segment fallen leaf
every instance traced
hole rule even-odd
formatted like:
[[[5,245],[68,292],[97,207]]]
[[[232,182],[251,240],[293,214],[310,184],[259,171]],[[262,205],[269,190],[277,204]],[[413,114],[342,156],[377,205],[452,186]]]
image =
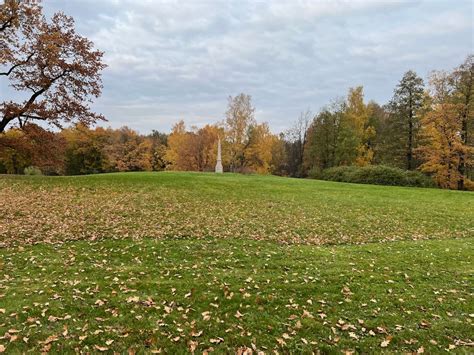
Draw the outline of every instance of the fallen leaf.
[[[110,350],[106,347],[102,347],[98,345],[95,345],[94,348],[99,351],[102,352],[104,352]]]
[[[131,296],[127,298],[127,303],[135,303],[139,302],[139,296]]]

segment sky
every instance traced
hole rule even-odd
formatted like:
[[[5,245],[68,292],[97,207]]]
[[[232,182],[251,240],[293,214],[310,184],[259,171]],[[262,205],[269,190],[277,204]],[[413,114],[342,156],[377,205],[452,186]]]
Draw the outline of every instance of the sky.
[[[268,122],[275,133],[290,127],[302,111],[309,109],[316,112],[334,99],[345,95],[350,87],[363,85],[366,99],[386,103],[392,95],[394,87],[407,70],[412,69],[424,78],[434,69],[450,69],[462,63],[468,54],[474,52],[473,28],[474,18],[474,0],[387,1],[382,0],[348,1],[290,0],[286,1],[208,0],[166,1],[148,0],[42,0],[46,15],[61,11],[74,17],[78,33],[91,39],[97,48],[105,52],[104,59],[108,67],[103,73],[103,94],[92,107],[108,118],[107,126],[118,127],[126,125],[145,134],[154,129],[167,132],[181,118],[189,125],[199,126],[224,120],[228,95],[235,96],[242,92],[252,95],[258,122]]]

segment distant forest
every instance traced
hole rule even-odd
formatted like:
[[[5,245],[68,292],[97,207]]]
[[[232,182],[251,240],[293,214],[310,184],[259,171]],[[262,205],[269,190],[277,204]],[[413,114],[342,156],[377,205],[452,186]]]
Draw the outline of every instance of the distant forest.
[[[98,127],[92,129],[81,123],[57,132],[48,131],[33,123],[11,128],[0,136],[0,172],[13,174],[38,173],[53,175],[92,174],[110,172],[179,170],[184,171],[213,171],[216,162],[217,140],[221,138],[223,149],[223,163],[225,171],[248,173],[271,174],[294,177],[316,176],[327,169],[340,166],[358,166],[383,165],[411,171],[418,170],[431,177],[439,187],[454,189],[473,189],[473,163],[474,146],[473,100],[474,55],[470,55],[461,65],[449,72],[433,71],[426,84],[414,71],[407,71],[394,89],[392,100],[383,106],[373,101],[365,103],[362,86],[350,88],[345,98],[336,99],[317,113],[303,112],[286,132],[273,135],[268,124],[256,122],[251,96],[243,93],[229,98],[226,116],[223,121],[201,127],[187,127],[183,121],[176,123],[170,134],[154,131],[146,136],[126,127],[115,129]]]

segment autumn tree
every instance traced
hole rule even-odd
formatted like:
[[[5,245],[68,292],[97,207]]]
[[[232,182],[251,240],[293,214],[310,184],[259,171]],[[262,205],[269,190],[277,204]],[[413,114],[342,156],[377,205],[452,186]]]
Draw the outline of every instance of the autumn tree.
[[[152,129],[152,133],[145,138],[151,141],[152,158],[151,159],[152,170],[157,171],[161,171],[166,169],[168,162],[166,159],[166,155],[168,136],[167,134]]]
[[[7,65],[15,60],[17,53],[26,47],[26,42],[30,39],[33,32],[41,21],[41,8],[38,1],[4,0],[0,7],[0,65]],[[8,75],[13,69],[10,67],[8,71],[1,75]],[[28,59],[29,55],[24,58]]]
[[[245,164],[244,150],[248,142],[248,131],[251,126],[256,124],[254,115],[255,111],[251,101],[251,96],[242,93],[234,97],[230,96],[228,99],[228,108],[226,114],[225,127],[226,125],[226,139],[229,145],[230,163],[230,167],[231,171],[236,171],[242,168]]]
[[[206,125],[199,129],[194,128],[194,134],[191,143],[194,147],[194,157],[198,171],[214,171],[217,157],[217,150],[218,140],[220,137],[224,138],[224,133],[223,129],[215,125]]]
[[[271,173],[272,154],[276,138],[271,132],[267,123],[263,123],[261,124],[256,124],[249,127],[248,136],[248,142],[245,148],[244,153],[245,168],[249,171],[264,174]]]
[[[193,127],[192,130],[188,131],[183,121],[179,121],[173,128],[172,132],[168,138],[168,148],[166,154],[166,160],[170,162],[168,169],[172,170],[193,171],[213,171],[216,162],[217,150],[217,142],[220,137],[224,137],[224,133],[223,129],[215,125],[207,125],[202,128]]]
[[[424,85],[423,80],[412,70],[406,72],[398,84],[394,91],[394,95],[389,104],[390,112],[390,123],[391,149],[394,161],[399,162],[400,167],[404,167],[408,170],[412,170],[417,167],[414,158],[414,151],[417,145],[417,141],[420,124],[420,112],[423,106],[424,98]]]
[[[189,170],[195,170],[188,152],[189,148],[188,140],[185,123],[182,119],[172,127],[172,131],[168,137],[168,147],[166,152],[165,159],[170,163],[167,168],[170,170],[180,170],[184,171]]]
[[[463,123],[462,106],[456,99],[456,88],[453,84],[450,74],[443,72],[435,72],[431,75],[430,82],[432,97],[431,109],[422,119],[422,132],[423,142],[418,150],[423,163],[420,167],[422,171],[432,174],[440,187],[445,188],[455,189],[459,188],[459,181],[464,178],[460,172],[461,157],[468,157],[472,152],[472,146],[464,144],[462,135]]]
[[[22,174],[25,168],[29,166],[33,166],[40,169],[43,174],[52,175],[57,175],[63,173],[65,141],[58,134],[48,131],[37,125],[31,123],[24,126],[23,129],[13,128],[0,135],[0,164],[4,173]]]
[[[107,172],[112,170],[110,163],[108,162],[105,150],[109,140],[107,130],[99,127],[93,130],[81,124],[77,124],[70,128],[62,130],[60,134],[66,142],[65,159],[65,165],[64,170],[67,175],[74,175],[91,174]]]
[[[0,76],[6,80],[11,88],[25,98],[24,100],[6,100],[0,103],[0,134],[11,124],[17,124],[20,128],[33,121],[41,121],[57,127],[69,122],[79,122],[86,125],[105,118],[101,115],[93,113],[88,105],[101,94],[101,71],[106,67],[102,62],[103,53],[94,49],[92,42],[76,33],[73,19],[61,13],[54,14],[49,22],[43,17],[38,1],[6,0],[0,7]]]
[[[113,171],[151,171],[153,154],[152,147],[152,142],[128,127],[124,126],[116,130],[108,129],[106,133],[107,135],[107,144],[104,148],[104,151],[107,157],[107,160]]]
[[[270,168],[272,174],[282,176],[286,176],[290,175],[289,163],[290,161],[288,156],[287,143],[285,139],[285,134],[281,133],[277,136],[275,136],[271,152],[271,157]]]
[[[336,152],[336,165],[355,165],[364,166],[372,163],[374,154],[372,145],[372,141],[375,136],[375,129],[369,123],[370,112],[368,107],[364,102],[363,88],[360,86],[355,88],[351,88],[346,101],[344,114],[341,118],[341,123]]]
[[[25,168],[33,164],[31,155],[32,151],[32,148],[27,136],[21,129],[11,129],[0,136],[0,173],[15,174],[22,174]]]
[[[468,177],[469,169],[472,168],[474,140],[474,94],[473,90],[474,84],[474,55],[469,55],[463,64],[456,68],[450,76],[450,80],[453,87],[453,94],[452,101],[456,105],[461,126],[460,133],[461,144],[466,148],[459,152],[459,172],[458,189],[464,189],[465,179]]]

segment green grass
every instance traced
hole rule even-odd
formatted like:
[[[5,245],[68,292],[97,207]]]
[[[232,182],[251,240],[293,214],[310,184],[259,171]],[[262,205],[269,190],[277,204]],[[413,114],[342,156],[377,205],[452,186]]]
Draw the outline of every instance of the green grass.
[[[239,237],[277,241],[285,243],[332,244],[361,243],[383,241],[463,237],[474,236],[474,194],[456,191],[363,185],[263,176],[222,175],[187,173],[128,173],[73,177],[0,177],[0,245],[49,241],[59,242],[78,239],[95,239],[105,237],[209,237]]]
[[[297,353],[354,351],[363,352],[442,352],[446,350],[469,353],[473,349],[474,317],[473,287],[474,283],[474,194],[440,190],[373,186],[269,177],[180,173],[137,173],[76,177],[0,177],[0,242],[0,347],[11,353],[30,351],[75,352],[125,351],[179,353],[212,349],[219,353],[228,353],[249,348],[267,353]]]
[[[2,340],[9,351],[42,350],[49,336],[55,336],[51,350],[58,352],[76,349],[97,351],[96,346],[118,351],[130,348],[160,350],[170,353],[186,352],[190,340],[197,342],[197,350],[202,351],[211,347],[220,351],[230,351],[246,346],[269,352],[274,349],[280,351],[309,352],[313,349],[336,350],[380,351],[383,340],[391,339],[386,350],[415,351],[423,347],[428,353],[450,348],[462,349],[462,344],[472,341],[473,321],[472,287],[473,283],[472,254],[474,239],[462,240],[400,242],[354,246],[317,247],[311,246],[284,246],[269,242],[231,239],[212,240],[161,240],[74,242],[58,246],[44,245],[2,251],[2,307],[6,308],[0,327],[1,335],[13,328],[12,335],[19,337],[16,341]]]

